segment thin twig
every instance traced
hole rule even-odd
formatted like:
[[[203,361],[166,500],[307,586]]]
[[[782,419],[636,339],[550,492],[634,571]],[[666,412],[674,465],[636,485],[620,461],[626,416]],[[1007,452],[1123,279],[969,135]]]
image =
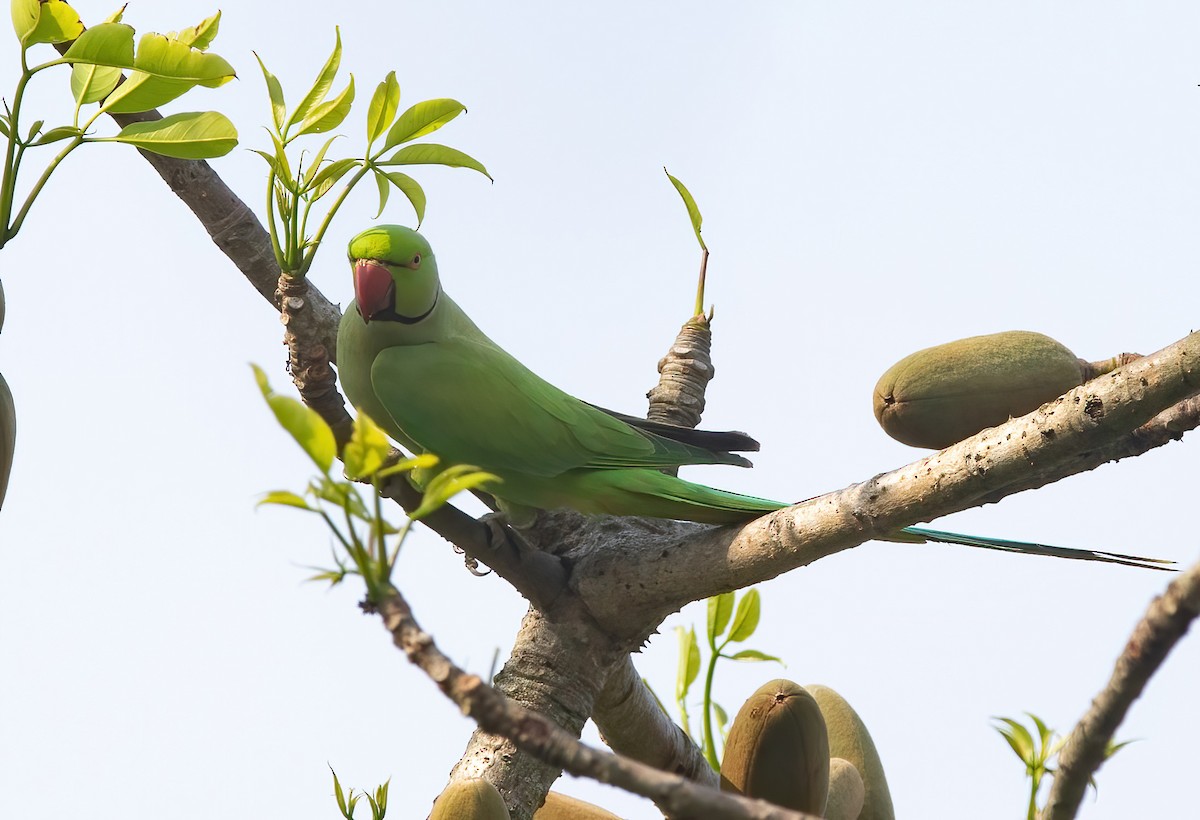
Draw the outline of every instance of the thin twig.
[[[1107,685],[1096,697],[1088,711],[1065,739],[1047,803],[1039,816],[1043,820],[1068,820],[1075,817],[1091,778],[1106,759],[1106,751],[1118,727],[1135,700],[1140,696],[1149,680],[1200,613],[1200,561],[1172,582],[1163,594],[1153,601],[1131,635]]]

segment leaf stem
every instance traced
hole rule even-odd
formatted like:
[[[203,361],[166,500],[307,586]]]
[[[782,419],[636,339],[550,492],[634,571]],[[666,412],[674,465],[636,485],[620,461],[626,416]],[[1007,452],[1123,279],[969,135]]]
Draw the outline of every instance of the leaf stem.
[[[12,222],[11,233],[14,235],[19,231],[24,219],[27,215],[39,193],[48,181],[51,175],[66,157],[70,153],[86,141],[84,137],[75,137],[66,147],[62,149],[46,168],[27,196],[20,211]]]
[[[696,316],[703,315],[704,311],[703,305],[705,292],[706,278],[706,269],[709,256],[709,252],[707,248],[702,248],[702,256],[699,275],[695,307],[693,315]]]
[[[25,48],[21,49],[21,64],[22,72],[15,89],[9,119],[9,135],[3,171],[3,180],[0,186],[0,249],[16,234],[16,230],[11,228],[9,222],[12,212],[19,161],[16,155],[16,148],[20,138],[19,114],[25,88],[32,75],[29,71]]]
[[[712,727],[712,688],[715,672],[716,664],[722,650],[728,641],[723,642],[720,648],[716,646],[714,638],[709,636],[710,656],[706,673],[703,697],[703,752],[713,770],[720,772],[720,762],[717,756],[715,745],[715,739]]]

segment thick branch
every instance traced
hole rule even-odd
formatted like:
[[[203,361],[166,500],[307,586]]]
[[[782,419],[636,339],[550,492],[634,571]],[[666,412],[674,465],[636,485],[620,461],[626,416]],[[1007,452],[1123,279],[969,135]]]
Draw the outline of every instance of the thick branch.
[[[1040,815],[1041,820],[1068,820],[1075,817],[1092,776],[1105,760],[1107,748],[1123,718],[1168,654],[1187,631],[1192,621],[1200,615],[1200,561],[1171,583],[1164,594],[1156,598],[1134,630],[1105,689],[1098,694],[1088,711],[1065,739],[1048,801]]]
[[[759,800],[750,800],[701,786],[679,776],[665,773],[646,765],[586,746],[568,732],[543,717],[509,701],[474,675],[466,674],[438,650],[431,636],[420,629],[403,597],[396,591],[381,603],[378,610],[396,646],[429,675],[444,693],[486,730],[512,739],[516,747],[546,762],[550,767],[612,784],[652,800],[672,817],[709,818],[716,820],[818,820],[811,816],[780,808]]]
[[[1032,477],[1068,471],[1080,456],[1121,440],[1157,414],[1200,391],[1200,333],[1195,333],[1160,352],[1138,360],[1075,389],[1029,415],[989,430],[899,469],[763,517],[740,528],[707,528],[677,523],[642,521],[611,522],[601,537],[593,532],[578,533],[567,551],[577,565],[572,579],[595,617],[609,628],[634,640],[645,636],[645,628],[688,602],[757,583],[903,527],[978,505],[982,498],[994,499],[1011,494]],[[572,542],[571,531],[557,533]]]
[[[1092,470],[1106,463],[1138,456],[1171,442],[1181,440],[1184,434],[1200,426],[1200,396],[1194,396],[1172,406],[1130,433],[1108,444],[1080,454],[1075,458],[1063,463],[1059,468],[1031,475],[1028,480],[1009,485],[1002,494],[984,496],[979,500],[981,504],[993,503],[1008,495],[1018,492],[1036,489],[1069,476]]]
[[[616,752],[664,771],[669,771],[714,788],[719,785],[719,778],[691,738],[663,710],[646,685],[627,654],[610,675],[595,704],[593,716],[605,742]]]

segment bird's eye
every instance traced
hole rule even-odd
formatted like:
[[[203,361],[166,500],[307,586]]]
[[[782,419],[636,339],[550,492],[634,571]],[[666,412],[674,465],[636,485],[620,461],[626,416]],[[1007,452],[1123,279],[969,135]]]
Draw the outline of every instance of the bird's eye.
[[[411,263],[414,268],[419,265],[421,261],[421,256],[419,253],[414,255]]]

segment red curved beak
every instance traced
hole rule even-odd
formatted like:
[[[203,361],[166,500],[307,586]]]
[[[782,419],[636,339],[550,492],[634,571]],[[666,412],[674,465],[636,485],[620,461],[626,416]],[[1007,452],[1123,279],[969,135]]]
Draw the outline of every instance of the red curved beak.
[[[369,260],[356,260],[353,272],[355,295],[358,309],[365,322],[369,323],[373,318],[382,312],[394,309],[395,293],[395,286],[391,275],[387,268],[376,262]]]

